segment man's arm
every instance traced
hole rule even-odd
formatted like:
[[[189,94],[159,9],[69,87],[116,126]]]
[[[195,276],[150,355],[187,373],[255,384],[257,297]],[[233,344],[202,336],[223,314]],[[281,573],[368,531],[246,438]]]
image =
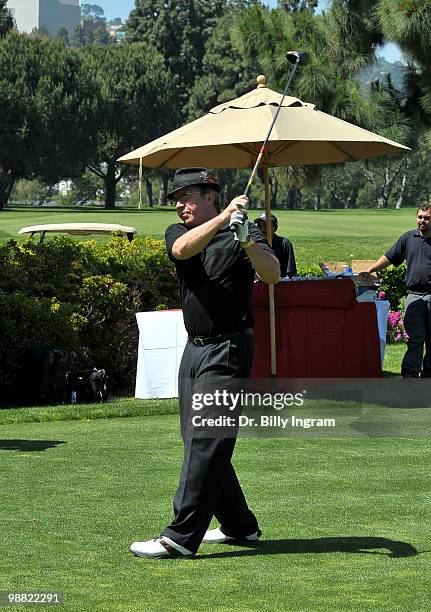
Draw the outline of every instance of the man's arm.
[[[172,254],[175,259],[180,260],[185,260],[190,258],[202,251],[209,243],[218,231],[224,226],[229,223],[232,213],[240,209],[240,207],[246,207],[248,200],[247,196],[237,196],[231,202],[223,211],[213,218],[198,226],[190,229],[175,241],[172,247]]]
[[[256,243],[245,249],[245,251],[260,279],[268,284],[274,284],[278,282],[280,278],[280,265],[278,260],[275,255],[263,248],[260,243]]]
[[[386,255],[383,255],[378,259],[370,266],[369,266],[365,272],[370,273],[384,269],[389,266],[391,262]]]
[[[362,278],[366,280],[368,276],[374,272],[384,269],[389,266],[392,262],[388,258],[386,255],[383,255],[375,261],[372,265],[367,268],[368,269],[359,273]],[[375,276],[374,279],[375,281]]]

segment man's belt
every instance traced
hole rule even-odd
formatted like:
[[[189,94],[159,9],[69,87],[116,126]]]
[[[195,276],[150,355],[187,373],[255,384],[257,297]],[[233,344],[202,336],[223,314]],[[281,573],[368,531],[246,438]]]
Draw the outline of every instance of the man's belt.
[[[252,328],[244,328],[246,329],[236,332],[232,332],[224,334],[220,334],[215,336],[203,337],[198,336],[194,337],[192,336],[188,336],[188,340],[196,346],[202,347],[209,344],[218,343],[236,337],[246,335],[252,335],[253,333]]]
[[[412,289],[413,288],[407,289],[407,294],[426,295],[430,295],[431,293],[431,289],[424,287],[426,288]]]

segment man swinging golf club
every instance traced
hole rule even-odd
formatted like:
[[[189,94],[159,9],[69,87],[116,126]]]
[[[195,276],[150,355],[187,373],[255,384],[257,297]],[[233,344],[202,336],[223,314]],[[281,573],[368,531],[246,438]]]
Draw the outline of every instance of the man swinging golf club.
[[[173,503],[174,517],[170,525],[155,539],[131,544],[130,550],[139,557],[181,557],[195,554],[201,542],[232,542],[257,543],[260,535],[257,519],[248,507],[231,462],[236,439],[221,434],[211,437],[197,436],[191,422],[193,396],[218,388],[223,389],[233,379],[249,377],[253,357],[252,314],[251,297],[255,271],[264,282],[273,284],[279,280],[280,270],[278,261],[263,235],[254,224],[248,224],[245,211],[248,201],[247,195],[235,197],[222,212],[220,202],[221,186],[205,168],[183,168],[175,173],[170,199],[175,202],[181,222],[168,227],[165,236],[169,256],[175,265],[179,281],[184,320],[188,338],[179,370],[179,395],[181,430],[184,446],[184,457],[179,484]],[[213,516],[219,521],[221,527],[207,531]]]

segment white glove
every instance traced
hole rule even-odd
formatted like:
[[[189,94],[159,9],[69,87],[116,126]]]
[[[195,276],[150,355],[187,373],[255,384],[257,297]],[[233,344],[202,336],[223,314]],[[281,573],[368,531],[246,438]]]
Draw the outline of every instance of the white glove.
[[[243,243],[247,241],[249,233],[248,228],[248,220],[247,213],[238,210],[233,212],[230,218],[229,228],[235,233],[235,239]]]

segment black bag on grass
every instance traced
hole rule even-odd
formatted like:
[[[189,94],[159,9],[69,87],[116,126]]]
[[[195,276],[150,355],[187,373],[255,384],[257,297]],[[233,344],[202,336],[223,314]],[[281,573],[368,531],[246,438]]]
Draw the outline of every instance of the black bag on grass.
[[[73,404],[82,403],[90,403],[103,402],[107,401],[108,395],[108,389],[107,384],[108,378],[104,369],[99,369],[94,368],[91,370],[69,371],[66,376],[66,381],[68,398],[68,402]]]
[[[60,404],[67,401],[66,374],[70,368],[70,355],[68,350],[50,347],[40,347],[29,351],[23,356],[22,366],[18,375],[17,384],[17,395],[19,403],[24,405],[47,404]]]

